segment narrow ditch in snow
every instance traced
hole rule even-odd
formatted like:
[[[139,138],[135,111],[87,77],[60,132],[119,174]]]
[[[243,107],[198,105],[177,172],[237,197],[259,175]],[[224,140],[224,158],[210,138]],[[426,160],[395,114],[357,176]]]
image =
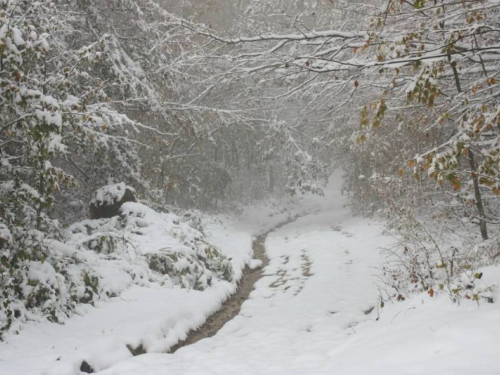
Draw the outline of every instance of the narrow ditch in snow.
[[[197,342],[203,339],[214,336],[224,325],[239,314],[241,309],[241,305],[247,300],[254,288],[255,284],[262,276],[262,272],[269,263],[266,253],[265,243],[268,235],[278,229],[297,220],[300,216],[295,216],[282,223],[277,225],[254,240],[252,244],[253,254],[254,259],[258,259],[262,262],[261,266],[252,269],[247,265],[243,271],[240,281],[238,283],[238,288],[235,293],[231,296],[222,304],[220,309],[209,317],[203,325],[197,329],[190,331],[186,339],[177,343],[168,350],[167,353],[174,353],[179,349]],[[139,356],[147,353],[142,344],[137,347],[127,345],[127,349],[135,356]],[[80,372],[89,374],[94,373],[94,368],[86,361],[82,361],[80,368]]]
[[[253,290],[255,284],[262,276],[263,269],[269,264],[269,260],[266,255],[265,242],[268,235],[272,232],[296,220],[300,216],[295,216],[280,224],[256,238],[253,242],[252,246],[254,259],[258,259],[262,262],[262,266],[252,269],[247,265],[243,271],[242,276],[239,282],[237,291],[224,302],[219,310],[210,316],[202,326],[195,330],[190,331],[186,339],[177,343],[168,350],[167,353],[174,353],[179,349],[186,346],[191,345],[205,338],[212,337],[229,321],[238,315],[241,309],[242,304],[248,299],[250,294]],[[127,344],[127,348],[135,357],[147,353],[142,344],[138,347],[133,347]],[[86,360],[81,363],[80,371],[84,373],[94,373],[94,369]]]
[[[252,269],[247,265],[243,271],[242,277],[239,282],[237,291],[223,303],[220,309],[208,318],[202,326],[195,330],[190,331],[187,338],[170,348],[169,353],[173,353],[179,349],[186,346],[191,345],[203,339],[214,336],[227,322],[231,320],[239,314],[242,305],[249,297],[254,288],[255,283],[261,278],[263,269],[269,264],[269,260],[266,255],[265,242],[268,235],[272,232],[296,220],[298,217],[294,217],[278,225],[255,239],[252,245],[254,255],[254,259],[262,260],[262,266]]]

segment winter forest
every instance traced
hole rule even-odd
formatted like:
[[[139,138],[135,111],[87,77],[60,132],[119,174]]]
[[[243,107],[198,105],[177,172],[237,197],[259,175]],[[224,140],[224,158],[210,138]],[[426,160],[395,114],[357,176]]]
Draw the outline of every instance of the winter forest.
[[[157,374],[200,375],[349,375],[500,375],[500,51],[500,0],[0,0],[0,375]]]

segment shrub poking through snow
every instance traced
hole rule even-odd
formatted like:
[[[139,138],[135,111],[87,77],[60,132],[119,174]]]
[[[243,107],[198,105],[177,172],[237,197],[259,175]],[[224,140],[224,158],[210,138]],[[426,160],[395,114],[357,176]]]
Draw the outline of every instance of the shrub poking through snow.
[[[214,246],[204,242],[204,245],[200,246],[197,252],[197,256],[202,262],[206,268],[210,270],[214,273],[220,278],[227,281],[233,281],[233,269],[231,264],[223,254],[216,248]]]
[[[0,339],[6,331],[18,332],[25,320],[39,320],[46,319],[52,322],[61,322],[72,314],[77,305],[83,303],[94,303],[99,297],[99,279],[87,263],[84,258],[80,257],[76,249],[70,248],[58,241],[43,239],[37,244],[33,243],[34,247],[31,252],[18,253],[8,261],[3,257],[0,272],[0,284],[2,288],[2,293],[0,297]]]
[[[209,245],[201,242],[197,242],[198,248],[194,255],[189,255],[170,249],[163,249],[158,253],[147,255],[150,269],[162,275],[166,276],[175,284],[187,288],[192,288],[196,290],[203,290],[212,284],[213,277],[214,275],[222,280],[233,281],[233,272],[232,265],[220,251]]]
[[[448,295],[453,302],[459,302],[464,299],[480,302],[493,302],[493,290],[499,286],[484,282],[482,269],[494,262],[490,254],[491,240],[467,248],[467,243],[460,244],[451,234],[439,230],[439,223],[435,223],[435,227],[433,231],[415,219],[411,219],[411,225],[400,225],[396,228],[401,239],[394,248],[384,250],[389,258],[389,262],[383,266],[381,276],[384,286],[384,299],[403,301],[415,293],[427,293],[431,298],[443,292]]]
[[[105,219],[86,220],[72,225],[55,240],[35,231],[24,242],[26,247],[13,253],[9,251],[12,236],[8,230],[0,227],[0,254],[2,263],[0,267],[0,282],[2,293],[0,297],[0,340],[6,332],[18,332],[27,320],[62,322],[74,313],[78,306],[84,304],[94,305],[98,301],[119,295],[132,285],[147,286],[154,284],[169,287],[177,286],[199,290],[203,290],[218,280],[229,282],[233,280],[233,271],[231,263],[219,250],[208,242],[203,234],[176,215],[169,213],[159,213],[140,203],[128,202],[122,205],[118,216]]]

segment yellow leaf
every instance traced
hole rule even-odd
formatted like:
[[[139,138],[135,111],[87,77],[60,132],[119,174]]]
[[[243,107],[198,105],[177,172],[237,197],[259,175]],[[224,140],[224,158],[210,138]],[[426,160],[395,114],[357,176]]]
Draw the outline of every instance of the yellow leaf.
[[[456,191],[460,190],[461,188],[461,182],[457,179],[456,178],[453,182],[453,190]]]

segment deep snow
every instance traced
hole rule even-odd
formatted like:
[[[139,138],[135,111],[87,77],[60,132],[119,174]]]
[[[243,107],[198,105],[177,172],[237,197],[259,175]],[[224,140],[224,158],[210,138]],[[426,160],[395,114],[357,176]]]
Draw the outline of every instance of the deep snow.
[[[282,212],[261,206],[244,212],[238,225],[228,225],[228,219],[214,220],[208,228],[212,239],[232,260],[236,271],[251,260],[251,241],[253,236],[298,213],[305,216],[269,235],[266,243],[270,263],[237,317],[225,325],[215,336],[178,350],[175,354],[151,353],[132,358],[124,343],[147,344],[149,351],[159,352],[177,339],[182,339],[189,329],[200,325],[208,314],[216,309],[231,289],[231,284],[221,282],[202,292],[179,289],[150,289],[134,287],[112,301],[87,310],[82,316],[71,319],[66,325],[34,324],[5,344],[0,344],[0,374],[77,374],[80,361],[85,359],[104,375],[178,374],[186,375],[357,374],[500,375],[500,305],[462,301],[460,306],[453,304],[444,294],[433,298],[427,295],[419,295],[400,303],[388,304],[379,312],[377,279],[378,267],[384,260],[378,249],[389,245],[395,240],[382,234],[382,223],[352,217],[338,186],[333,184],[325,199],[314,197],[295,202],[294,209]],[[483,270],[485,282],[498,284],[500,273],[498,266]],[[499,300],[498,287],[494,299]]]

